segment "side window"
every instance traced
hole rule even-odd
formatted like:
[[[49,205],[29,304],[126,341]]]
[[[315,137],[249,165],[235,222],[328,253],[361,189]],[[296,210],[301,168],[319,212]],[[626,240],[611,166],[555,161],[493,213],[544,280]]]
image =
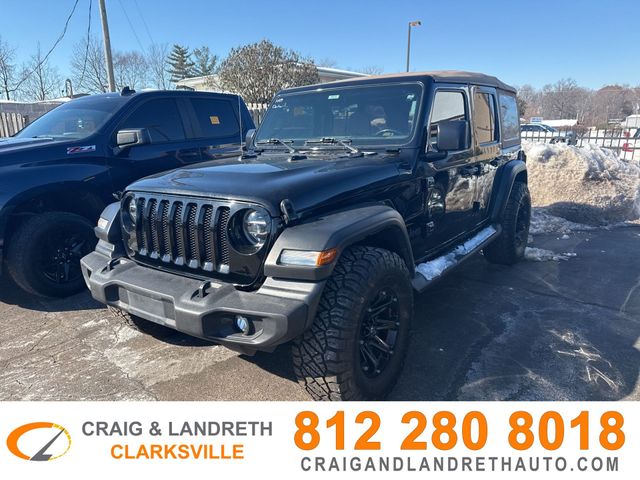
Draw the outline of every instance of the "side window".
[[[482,92],[476,92],[474,95],[474,120],[477,142],[480,144],[488,143],[496,141],[496,130],[494,106],[494,95]]]
[[[519,139],[519,120],[516,96],[500,93],[499,96],[500,111],[502,128],[502,136],[504,141]]]
[[[144,128],[148,129],[152,143],[160,143],[184,140],[186,138],[181,117],[174,99],[165,98],[151,100],[143,104],[134,111],[119,127],[119,129],[136,128]]]
[[[437,126],[439,122],[448,121],[461,121],[468,120],[467,111],[465,104],[465,96],[463,92],[459,91],[453,91],[437,90],[435,96],[431,113],[430,126],[430,133],[429,144],[434,145],[436,141],[437,131]]]
[[[241,134],[238,119],[238,105],[229,101],[225,100],[198,98],[192,98],[191,100],[201,132],[202,136],[208,138],[223,138],[232,136],[237,137]]]

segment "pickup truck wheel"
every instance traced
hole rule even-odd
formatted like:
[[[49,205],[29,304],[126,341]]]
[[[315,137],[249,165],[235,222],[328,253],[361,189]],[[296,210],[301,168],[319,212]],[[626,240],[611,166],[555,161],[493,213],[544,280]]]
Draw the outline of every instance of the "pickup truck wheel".
[[[91,222],[81,216],[65,212],[49,212],[36,215],[25,220],[10,239],[7,255],[8,271],[16,283],[27,292],[35,295],[49,297],[65,297],[86,289],[80,266],[80,259],[92,251],[97,242]]]
[[[122,325],[126,327],[157,338],[164,338],[169,336],[175,334],[174,330],[159,324],[152,322],[131,314],[120,309],[110,306],[108,306],[108,310],[117,321]]]
[[[408,268],[400,256],[390,251],[379,248],[356,246],[344,251],[325,287],[313,325],[293,343],[292,350],[294,369],[300,383],[315,400],[359,400],[384,398],[396,383],[402,369],[409,341],[409,333],[413,312],[413,293]]]
[[[489,262],[498,264],[511,265],[516,263],[523,258],[528,240],[529,229],[531,214],[531,200],[527,184],[520,182],[516,182],[513,187],[501,221],[502,231],[498,238],[483,249],[484,256]]]

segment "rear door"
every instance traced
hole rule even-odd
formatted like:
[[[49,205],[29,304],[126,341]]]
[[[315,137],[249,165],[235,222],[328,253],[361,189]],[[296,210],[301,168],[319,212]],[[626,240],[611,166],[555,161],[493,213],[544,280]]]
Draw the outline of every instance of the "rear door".
[[[492,188],[501,153],[500,120],[498,113],[497,93],[495,88],[475,86],[473,90],[473,120],[476,169],[475,173],[476,177],[475,220],[476,224],[484,220],[488,214]]]
[[[125,129],[144,128],[149,132],[150,144],[133,146],[115,154],[110,159],[112,178],[115,191],[122,190],[129,184],[136,180],[149,175],[173,169],[201,161],[201,155],[199,149],[193,146],[187,138],[192,136],[186,120],[186,111],[182,101],[178,102],[175,98],[165,97],[157,97],[143,101],[126,117],[119,124],[112,136],[111,143],[115,147],[115,139],[117,131]]]
[[[199,96],[195,96],[188,99],[190,106],[190,116],[194,132],[194,145],[198,147],[203,160],[215,160],[231,154],[238,154],[240,150],[240,145],[244,140],[244,132],[241,132],[240,117],[244,120],[243,131],[248,127],[254,128],[243,117],[241,104],[232,98],[222,97],[218,98]]]

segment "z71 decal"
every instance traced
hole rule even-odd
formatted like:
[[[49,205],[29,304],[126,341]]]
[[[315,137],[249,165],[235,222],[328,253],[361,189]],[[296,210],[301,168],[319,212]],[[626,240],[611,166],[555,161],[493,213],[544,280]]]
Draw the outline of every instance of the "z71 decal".
[[[82,146],[68,147],[67,150],[67,155],[80,153],[95,152],[96,150],[96,145],[90,145],[88,146]]]

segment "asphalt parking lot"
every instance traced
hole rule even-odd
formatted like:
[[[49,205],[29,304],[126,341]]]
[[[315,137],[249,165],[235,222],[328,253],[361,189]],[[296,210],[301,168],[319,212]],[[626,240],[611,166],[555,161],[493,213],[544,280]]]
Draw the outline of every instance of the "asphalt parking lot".
[[[640,400],[639,372],[640,360],[640,226],[574,233],[564,240],[556,235],[536,236],[533,246],[558,252],[577,254],[566,261],[524,262],[514,267],[492,266],[477,256],[424,295],[417,297],[411,349],[403,372],[391,400]],[[176,334],[162,340],[123,328],[86,292],[64,300],[37,300],[17,290],[4,278],[0,282],[0,400],[307,400],[306,396],[296,384],[290,364],[288,346],[281,346],[275,353],[244,357],[224,348]]]

